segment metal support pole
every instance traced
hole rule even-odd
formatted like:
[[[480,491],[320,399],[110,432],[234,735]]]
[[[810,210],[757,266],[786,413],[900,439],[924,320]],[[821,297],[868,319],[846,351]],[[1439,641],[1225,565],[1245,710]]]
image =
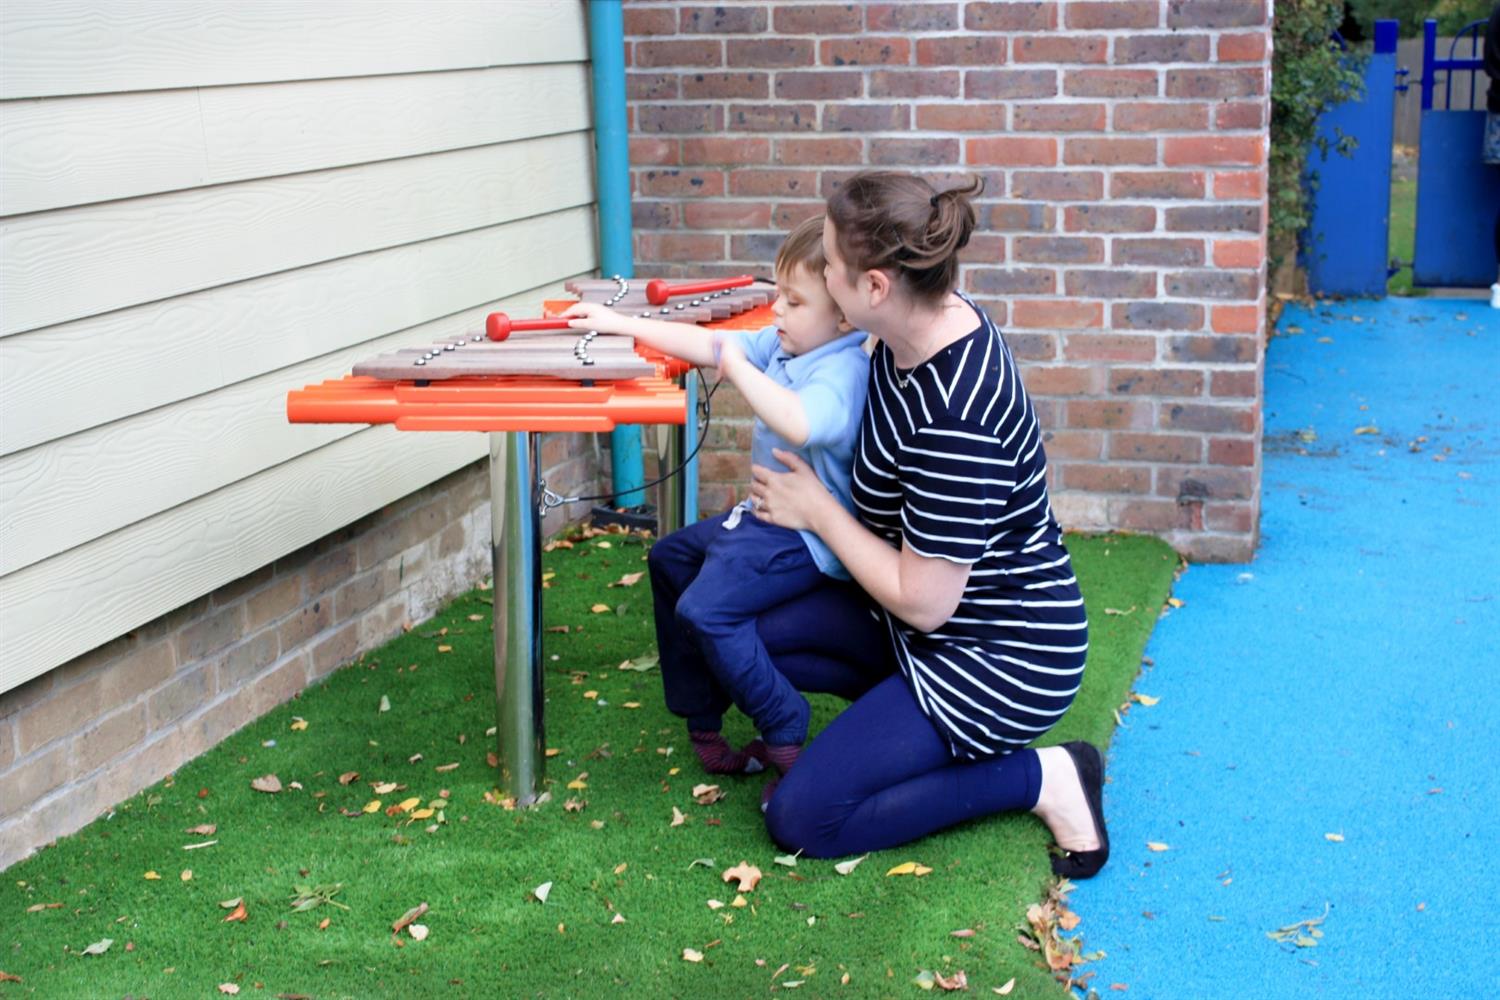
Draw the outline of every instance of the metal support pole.
[[[494,661],[497,707],[497,751],[501,789],[523,807],[532,804],[539,794],[544,765],[544,690],[541,649],[540,529],[538,467],[539,434],[524,432],[497,432],[490,435],[490,468],[494,623]]]
[[[663,537],[683,526],[685,476],[678,474],[667,479],[657,485],[657,525],[658,537]],[[685,453],[683,445],[684,427],[676,424],[662,425],[654,427],[658,465],[658,477],[676,468],[680,464]]]

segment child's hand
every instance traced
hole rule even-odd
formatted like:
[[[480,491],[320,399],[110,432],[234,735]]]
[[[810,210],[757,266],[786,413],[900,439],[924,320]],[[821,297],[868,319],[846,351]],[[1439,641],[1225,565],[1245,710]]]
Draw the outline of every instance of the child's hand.
[[[603,333],[619,334],[625,332],[624,327],[629,323],[629,318],[602,303],[580,302],[570,306],[561,316],[570,320],[569,327],[576,330],[591,330]]]

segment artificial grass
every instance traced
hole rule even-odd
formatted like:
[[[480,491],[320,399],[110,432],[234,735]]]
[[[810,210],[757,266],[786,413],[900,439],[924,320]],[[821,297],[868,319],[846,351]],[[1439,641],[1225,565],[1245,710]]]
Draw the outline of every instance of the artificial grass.
[[[230,982],[245,996],[751,996],[794,987],[807,996],[917,996],[916,973],[966,971],[972,989],[982,994],[1016,976],[1015,998],[1063,993],[1016,939],[1014,928],[1049,885],[1048,834],[1029,814],[986,819],[871,857],[845,877],[827,860],[778,866],[758,808],[760,778],[709,778],[700,770],[682,727],[663,707],[658,672],[617,669],[654,646],[648,582],[610,589],[606,584],[645,569],[641,540],[607,535],[546,554],[545,624],[571,628],[545,635],[548,761],[552,801],[527,812],[492,804],[495,774],[486,761],[494,715],[489,593],[466,593],[435,618],[329,677],[83,830],[9,869],[0,888],[0,968],[23,982],[0,982],[0,997],[209,997]],[[1141,537],[1069,538],[1090,615],[1091,647],[1083,691],[1045,743],[1081,738],[1107,744],[1178,562],[1163,542]],[[369,801],[433,800],[446,793],[443,825],[360,811]],[[745,859],[765,873],[744,908],[709,909],[708,899],[735,900],[719,873]],[[346,909],[290,910],[293,885],[334,884]],[[390,924],[422,901],[430,937],[396,947]],[[269,795],[251,789],[251,779],[270,773],[303,787]],[[696,805],[690,789],[713,780],[728,794],[713,806]],[[935,869],[926,877],[886,877],[888,868],[911,859]],[[814,732],[837,714],[841,702],[816,697]],[[243,896],[249,918],[229,923],[220,902]],[[725,731],[736,740],[750,737],[747,723],[733,715]],[[115,942],[102,956],[79,953],[104,937]],[[183,832],[204,822],[217,825],[212,837]],[[371,785],[384,780],[405,786],[378,796]],[[544,904],[530,894],[546,881],[553,884]],[[683,961],[685,947],[704,953],[701,964]],[[185,852],[182,846],[212,839],[218,844]],[[674,805],[689,818],[672,828]]]
[[[1416,204],[1416,179],[1394,178],[1391,185],[1389,228],[1389,259],[1401,262],[1399,269],[1388,280],[1387,290],[1390,295],[1422,297],[1428,294],[1427,289],[1412,287]]]

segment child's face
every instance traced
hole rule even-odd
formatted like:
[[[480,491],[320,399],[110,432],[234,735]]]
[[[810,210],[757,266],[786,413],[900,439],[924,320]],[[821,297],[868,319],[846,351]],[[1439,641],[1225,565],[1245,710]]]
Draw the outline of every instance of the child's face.
[[[822,275],[814,275],[805,266],[797,265],[777,276],[777,297],[772,307],[782,349],[794,356],[804,354],[835,339],[851,329],[826,288]]]

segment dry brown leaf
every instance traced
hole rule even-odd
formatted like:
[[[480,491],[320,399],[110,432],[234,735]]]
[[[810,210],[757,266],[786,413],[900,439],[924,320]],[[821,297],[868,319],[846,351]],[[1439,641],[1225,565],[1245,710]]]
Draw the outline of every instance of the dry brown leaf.
[[[1131,699],[1145,706],[1150,707],[1159,703],[1160,698],[1138,693],[1131,693]]]
[[[326,917],[317,924],[319,931],[326,930],[331,923],[331,917]]]
[[[951,977],[946,977],[939,973],[934,973],[934,982],[941,988],[946,991],[966,990],[968,985],[966,974],[963,970],[959,970]]]
[[[950,936],[958,938],[970,938],[974,937],[976,932],[972,929],[966,928],[950,932]]]
[[[428,911],[429,906],[425,901],[410,909],[392,924],[392,932],[397,934]]]
[[[600,603],[596,603],[591,606],[590,611],[595,614],[607,613],[612,610],[607,604]]]
[[[452,645],[440,644],[436,648],[437,653],[448,653],[452,651]]]
[[[683,825],[686,820],[686,815],[677,807],[673,805],[672,812],[672,819],[669,825],[672,827],[677,827]]]
[[[1168,844],[1160,842],[1147,842],[1148,849],[1153,852],[1164,852],[1170,849]]]
[[[142,875],[145,880],[160,880],[161,876],[154,870],[149,870]]]
[[[29,913],[41,912],[45,910],[62,908],[64,904],[60,902],[54,902],[52,903],[42,903],[34,904],[25,910]]]
[[[346,786],[359,779],[359,772],[355,771],[349,771],[341,774],[338,779],[340,785]]]
[[[437,766],[433,769],[437,772],[442,773],[451,772],[459,767],[459,761]]]
[[[237,995],[240,991],[239,985],[231,982],[219,983],[217,988],[220,993],[230,995]]]
[[[282,785],[278,777],[273,774],[268,774],[252,779],[251,786],[254,790],[270,794],[279,793],[282,789]]]
[[[762,877],[762,871],[742,860],[740,864],[730,868],[722,873],[722,880],[726,882],[738,880],[738,891],[743,892],[753,891]]]
[[[216,833],[217,828],[215,824],[201,824],[183,831],[187,833],[205,836],[211,836]]]
[[[619,580],[610,583],[607,587],[628,587],[636,585],[644,576],[644,572],[638,572],[623,575]]]
[[[725,796],[719,785],[699,784],[692,789],[692,794],[696,802],[701,805],[710,805],[719,801]]]
[[[1058,926],[1065,930],[1071,931],[1080,923],[1080,917],[1076,912],[1069,910],[1061,913],[1057,919]]]
[[[378,795],[383,795],[388,794],[398,789],[399,785],[395,782],[382,782],[374,785],[374,792]]]
[[[14,982],[19,983],[24,982],[22,977],[10,974],[0,970],[0,982]]]
[[[238,903],[230,914],[226,916],[222,922],[234,922],[247,920],[248,912],[245,905],[242,901]]]

